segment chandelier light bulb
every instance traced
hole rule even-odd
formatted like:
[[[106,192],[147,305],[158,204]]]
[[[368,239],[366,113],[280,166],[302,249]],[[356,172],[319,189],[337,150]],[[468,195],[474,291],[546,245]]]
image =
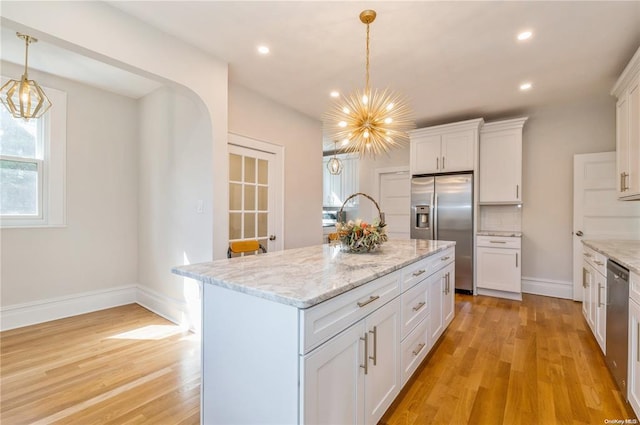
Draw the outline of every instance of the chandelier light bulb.
[[[386,111],[391,111],[393,109],[394,105],[393,103],[389,103],[386,108],[388,110]]]
[[[350,111],[346,106],[345,108],[344,106],[343,111],[345,114],[349,114],[350,112]]]
[[[341,121],[338,123],[339,127],[342,127],[343,128],[347,126],[347,123],[345,121]]]

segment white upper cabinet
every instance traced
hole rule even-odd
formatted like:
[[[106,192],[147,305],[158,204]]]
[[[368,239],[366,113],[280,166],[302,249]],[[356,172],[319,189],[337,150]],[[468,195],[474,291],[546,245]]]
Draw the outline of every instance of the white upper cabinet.
[[[412,175],[443,173],[463,171],[473,171],[476,167],[476,163],[479,129],[484,119],[475,119],[461,122],[430,127],[410,131],[410,167]]]
[[[522,204],[522,130],[527,117],[516,119],[487,123],[482,128],[480,132],[480,151],[479,166],[480,204]]]
[[[618,100],[616,108],[616,138],[617,160],[617,175],[618,197],[622,200],[640,200],[640,47],[619,78],[612,91]]]

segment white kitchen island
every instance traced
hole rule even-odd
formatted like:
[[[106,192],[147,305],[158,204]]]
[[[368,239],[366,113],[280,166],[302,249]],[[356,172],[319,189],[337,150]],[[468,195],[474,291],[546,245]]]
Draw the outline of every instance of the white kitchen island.
[[[376,424],[454,317],[454,242],[441,241],[407,240],[386,242],[379,250],[364,254],[351,254],[326,244],[247,257],[176,267],[173,273],[202,281],[202,351],[201,418],[203,424]]]

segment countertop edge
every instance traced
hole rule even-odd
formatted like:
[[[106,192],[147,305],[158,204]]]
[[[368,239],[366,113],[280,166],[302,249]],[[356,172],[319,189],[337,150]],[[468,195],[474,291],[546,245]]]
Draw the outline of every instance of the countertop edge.
[[[172,268],[171,272],[180,276],[197,280],[205,284],[210,284],[261,298],[266,299],[295,307],[299,309],[304,309],[309,308],[361,286],[383,276],[387,275],[423,259],[437,254],[456,245],[455,241],[442,241],[443,245],[438,247],[427,253],[416,256],[387,268],[345,285],[323,293],[315,297],[302,299],[287,297],[272,291],[254,288],[242,284],[238,284],[221,279],[217,279],[212,277],[187,271],[178,266]]]
[[[601,248],[598,244],[600,242],[607,241],[611,242],[611,240],[599,240],[582,240],[583,244],[597,252],[618,263],[632,272],[640,275],[640,267],[636,267],[635,265],[629,263],[626,259],[615,252]],[[640,246],[640,241],[630,241],[633,242],[637,242]]]

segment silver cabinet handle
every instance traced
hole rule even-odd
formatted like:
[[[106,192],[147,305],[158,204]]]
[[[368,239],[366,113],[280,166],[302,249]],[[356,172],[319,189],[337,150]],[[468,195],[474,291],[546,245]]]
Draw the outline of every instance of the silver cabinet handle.
[[[508,243],[506,241],[502,241],[490,240],[490,243],[495,244],[504,244]]]
[[[624,173],[620,173],[620,192],[625,192],[624,185],[625,180]]]
[[[436,169],[439,170],[439,157],[436,157]]]
[[[360,340],[364,341],[364,365],[361,364],[360,367],[364,369],[364,372],[366,376],[368,373],[368,334],[369,333],[365,332],[364,337],[360,337]]]
[[[594,263],[600,266],[604,265],[604,263],[597,260],[594,260]]]
[[[426,302],[422,301],[419,303],[411,309],[415,312],[419,311],[422,308],[426,305]]]
[[[442,277],[443,281],[443,292],[446,296],[447,292],[447,282],[446,275],[445,273]]]
[[[626,173],[625,171],[625,191],[628,190],[629,190],[629,177],[630,177],[629,173]]]
[[[604,287],[598,283],[598,307],[600,307],[604,304],[601,303],[601,289]]]
[[[416,349],[412,351],[412,353],[415,357],[416,356],[423,350],[426,345],[425,343],[420,343]]]
[[[373,360],[373,365],[376,366],[377,362],[377,328],[378,327],[374,326],[372,331],[368,331],[373,334],[373,356],[370,356],[369,359]]]
[[[445,163],[445,158],[443,155],[442,160],[442,169],[444,170],[446,168]]]
[[[587,257],[591,257],[593,256],[589,253],[584,253],[584,256]]]
[[[445,261],[451,258],[450,256],[445,256],[447,257],[443,257],[442,256],[441,261]]]
[[[376,300],[380,298],[379,294],[374,296],[370,296],[370,297],[367,301],[361,302],[357,302],[358,307],[363,307]]]
[[[425,269],[421,269],[417,271],[412,274],[415,277],[419,276],[424,273],[425,273],[426,270]]]
[[[517,269],[518,266],[518,254],[516,251],[515,258],[515,265]]]
[[[583,288],[586,288],[587,286],[587,276],[588,272],[586,268],[583,268]]]
[[[519,197],[519,185],[516,185],[516,199],[519,199],[520,195]]]

